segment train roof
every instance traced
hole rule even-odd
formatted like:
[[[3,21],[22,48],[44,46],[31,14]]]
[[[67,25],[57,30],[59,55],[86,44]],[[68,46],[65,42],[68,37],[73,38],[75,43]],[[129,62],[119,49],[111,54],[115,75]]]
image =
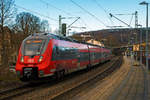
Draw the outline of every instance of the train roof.
[[[35,34],[31,34],[28,38],[34,37],[35,35],[35,37],[38,36],[43,38],[47,38],[47,37],[59,40],[63,40],[72,42],[85,44],[93,46],[97,46],[103,48],[104,48],[104,47],[97,45],[85,42],[81,42],[72,38],[63,36],[56,35],[51,33],[33,33]]]

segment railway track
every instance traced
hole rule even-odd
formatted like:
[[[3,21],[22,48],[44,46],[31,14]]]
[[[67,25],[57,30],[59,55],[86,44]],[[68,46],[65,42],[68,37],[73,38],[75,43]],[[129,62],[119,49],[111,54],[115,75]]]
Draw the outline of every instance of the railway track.
[[[0,100],[8,100],[15,97],[28,93],[29,93],[39,88],[46,87],[48,84],[44,82],[40,82],[36,84],[27,83],[20,86],[9,89],[8,89],[1,91],[0,92]],[[49,80],[48,82],[52,81],[50,82],[52,83],[48,85],[50,85],[54,84],[54,81],[53,80]]]
[[[37,84],[35,85],[27,84],[21,87],[16,88],[9,90],[0,92],[0,100],[8,100],[10,99],[15,100],[26,99],[39,100],[52,98],[50,99],[56,99],[62,96],[69,91],[70,91],[75,88],[79,87],[80,85],[88,83],[88,82],[98,78],[103,78],[110,74],[110,73],[114,71],[114,69],[115,69],[121,65],[122,61],[122,59],[118,58],[116,58],[111,61],[105,64],[101,65],[101,67],[96,67],[92,69],[92,70],[88,72],[84,70],[82,71],[76,72],[72,74],[65,77],[64,78],[63,80],[59,82],[54,80],[44,83]],[[116,65],[117,67],[115,67]],[[76,75],[77,74],[79,75]]]
[[[0,91],[0,100],[7,100],[13,97],[14,97],[25,94],[26,93],[33,90],[35,88],[31,87],[31,85],[30,84],[26,84],[24,85],[10,89],[4,90],[5,91]]]
[[[28,84],[26,84],[12,88],[5,89],[0,91],[0,95],[10,94],[8,93],[12,92],[16,90],[19,90],[28,86]]]
[[[122,62],[122,58],[119,59],[115,61],[115,62],[110,65],[111,66],[107,68],[102,72],[101,72],[96,76],[90,79],[84,83],[79,85],[78,86],[71,89],[70,90],[63,93],[54,97],[54,98],[51,99],[54,100],[69,100],[80,91],[83,89],[85,90],[85,89],[94,84],[98,81],[100,81],[106,77],[106,76],[110,75],[113,71],[121,66]]]

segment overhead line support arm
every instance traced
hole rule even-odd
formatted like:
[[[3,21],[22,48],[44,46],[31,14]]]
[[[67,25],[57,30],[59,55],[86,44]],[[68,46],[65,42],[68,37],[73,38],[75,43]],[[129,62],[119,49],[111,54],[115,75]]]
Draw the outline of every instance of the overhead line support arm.
[[[113,17],[126,25],[131,28],[133,28],[131,26],[118,18],[110,13],[109,12],[110,17]]]

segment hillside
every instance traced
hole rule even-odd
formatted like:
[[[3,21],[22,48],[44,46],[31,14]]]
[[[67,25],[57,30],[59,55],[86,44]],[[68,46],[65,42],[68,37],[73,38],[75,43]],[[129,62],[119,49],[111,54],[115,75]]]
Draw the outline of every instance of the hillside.
[[[115,46],[125,45],[129,43],[130,41],[130,43],[134,43],[136,39],[136,34],[134,33],[138,33],[138,39],[136,40],[140,41],[139,40],[140,29],[134,30],[136,29],[131,29],[125,28],[127,29],[111,29],[103,30],[93,31],[85,32],[76,34],[75,33],[72,37],[80,41],[89,40],[87,39],[93,38],[104,43],[106,46],[117,47]],[[144,31],[143,34],[143,40],[145,36],[145,35]],[[85,37],[82,36],[84,35]]]

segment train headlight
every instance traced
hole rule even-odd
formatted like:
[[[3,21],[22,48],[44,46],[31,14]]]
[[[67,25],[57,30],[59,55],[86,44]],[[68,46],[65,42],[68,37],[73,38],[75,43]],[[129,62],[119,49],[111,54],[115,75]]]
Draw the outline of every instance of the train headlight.
[[[21,57],[21,60],[19,61],[24,62],[24,57]]]
[[[40,56],[39,60],[37,61],[41,62],[43,58],[43,56]]]

